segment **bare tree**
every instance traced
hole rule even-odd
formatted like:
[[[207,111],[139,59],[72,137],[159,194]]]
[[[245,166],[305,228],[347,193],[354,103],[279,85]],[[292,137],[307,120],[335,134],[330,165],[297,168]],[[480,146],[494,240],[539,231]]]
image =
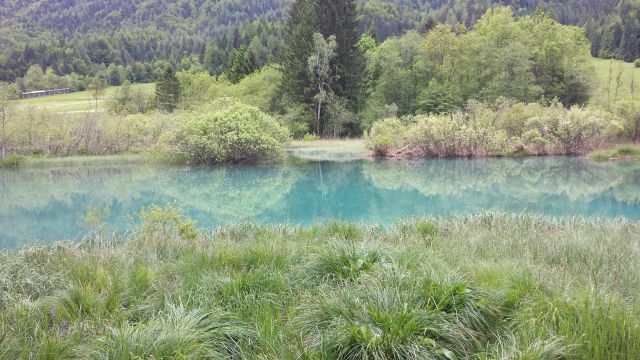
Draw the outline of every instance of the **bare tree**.
[[[92,94],[92,96],[95,101],[95,107],[97,113],[98,111],[98,103],[99,97],[103,96],[105,92],[106,87],[102,80],[98,79],[100,78],[94,77],[88,87],[88,90],[90,90]]]
[[[7,126],[10,120],[10,116],[11,112],[10,110],[11,104],[11,93],[9,89],[9,84],[0,81],[0,162],[4,161],[8,139],[7,130]]]

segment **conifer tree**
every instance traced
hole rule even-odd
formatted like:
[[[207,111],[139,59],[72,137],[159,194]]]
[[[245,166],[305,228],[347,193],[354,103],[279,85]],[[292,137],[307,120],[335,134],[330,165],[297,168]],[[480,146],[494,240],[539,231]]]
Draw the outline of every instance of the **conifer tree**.
[[[337,80],[333,89],[337,96],[348,99],[349,108],[358,112],[362,106],[364,91],[363,79],[365,71],[365,60],[361,50],[357,45],[360,38],[357,19],[356,0],[317,0],[317,12],[320,19],[320,32],[327,37],[335,34],[337,44],[336,57],[334,61],[333,74]]]
[[[172,112],[177,108],[180,96],[180,84],[172,68],[170,66],[166,71],[163,79],[156,82],[156,99],[158,108],[165,111]]]
[[[337,44],[336,55],[331,63],[329,77],[335,80],[331,88],[335,95],[346,100],[349,108],[353,111],[360,111],[363,102],[365,65],[363,53],[358,45],[359,37],[356,7],[356,0],[296,0],[292,5],[285,30],[285,47],[281,61],[283,68],[283,77],[280,91],[280,95],[288,102],[303,104],[312,107],[315,87],[314,81],[307,70],[307,60],[314,50],[313,33],[319,33],[326,37],[334,36]]]
[[[285,28],[285,47],[283,51],[281,62],[283,71],[283,77],[279,92],[285,102],[301,103],[311,106],[313,95],[313,90],[312,81],[307,70],[307,61],[313,50],[313,35],[317,30],[317,20],[316,0],[295,0],[291,7],[288,19]]]

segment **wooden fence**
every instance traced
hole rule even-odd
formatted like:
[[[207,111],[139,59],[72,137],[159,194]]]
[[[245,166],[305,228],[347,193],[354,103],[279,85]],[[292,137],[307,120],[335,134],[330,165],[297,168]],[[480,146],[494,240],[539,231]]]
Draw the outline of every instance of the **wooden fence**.
[[[43,90],[42,90],[27,92],[21,94],[21,98],[24,99],[40,97],[53,95],[64,94],[70,93],[70,88],[61,88],[63,89]]]

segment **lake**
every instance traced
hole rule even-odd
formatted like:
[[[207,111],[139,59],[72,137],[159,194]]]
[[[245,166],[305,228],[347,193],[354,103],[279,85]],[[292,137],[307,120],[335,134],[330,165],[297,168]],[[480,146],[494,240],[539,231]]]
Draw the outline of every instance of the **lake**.
[[[141,206],[174,203],[188,216],[196,220],[199,227],[212,227],[244,221],[271,223],[309,224],[329,219],[375,223],[387,225],[402,217],[443,216],[490,210],[539,213],[559,217],[625,217],[634,220],[640,218],[640,162],[607,161],[595,162],[583,158],[550,157],[544,158],[404,161],[362,159],[350,161],[298,161],[285,165],[199,167],[171,167],[148,164],[0,169],[0,248],[12,248],[36,242],[75,239],[88,228],[82,220],[90,207],[109,208],[108,228],[126,231],[136,223]]]

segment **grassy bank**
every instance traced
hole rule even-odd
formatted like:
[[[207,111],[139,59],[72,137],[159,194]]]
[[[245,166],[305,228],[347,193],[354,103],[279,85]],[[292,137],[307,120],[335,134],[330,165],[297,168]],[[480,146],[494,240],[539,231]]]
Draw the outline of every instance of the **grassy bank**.
[[[332,160],[334,161],[358,159],[367,157],[370,153],[366,148],[364,139],[322,139],[324,140],[304,141],[299,140],[290,142],[286,147],[287,152],[298,158],[312,160]]]
[[[101,234],[98,215],[94,232],[81,244],[61,244],[0,253],[0,358],[45,358],[146,359],[177,358],[316,359],[640,359],[640,224],[623,220],[586,222],[578,219],[561,222],[533,215],[484,214],[450,219],[398,221],[391,229],[356,224],[330,223],[309,227],[238,225],[204,232],[172,210],[155,208],[141,213],[142,226],[125,237]]]
[[[36,155],[32,156],[19,156],[13,155],[0,162],[0,168],[38,167],[55,166],[76,166],[99,165],[115,165],[151,163],[173,163],[179,161],[165,154],[153,152],[143,152],[141,153],[127,153],[108,155],[75,155],[63,157],[41,156]]]
[[[640,160],[640,146],[633,144],[626,144],[622,145],[619,145],[611,149],[607,149],[594,152],[589,155],[589,158],[593,160],[608,160],[612,159],[621,160]]]

